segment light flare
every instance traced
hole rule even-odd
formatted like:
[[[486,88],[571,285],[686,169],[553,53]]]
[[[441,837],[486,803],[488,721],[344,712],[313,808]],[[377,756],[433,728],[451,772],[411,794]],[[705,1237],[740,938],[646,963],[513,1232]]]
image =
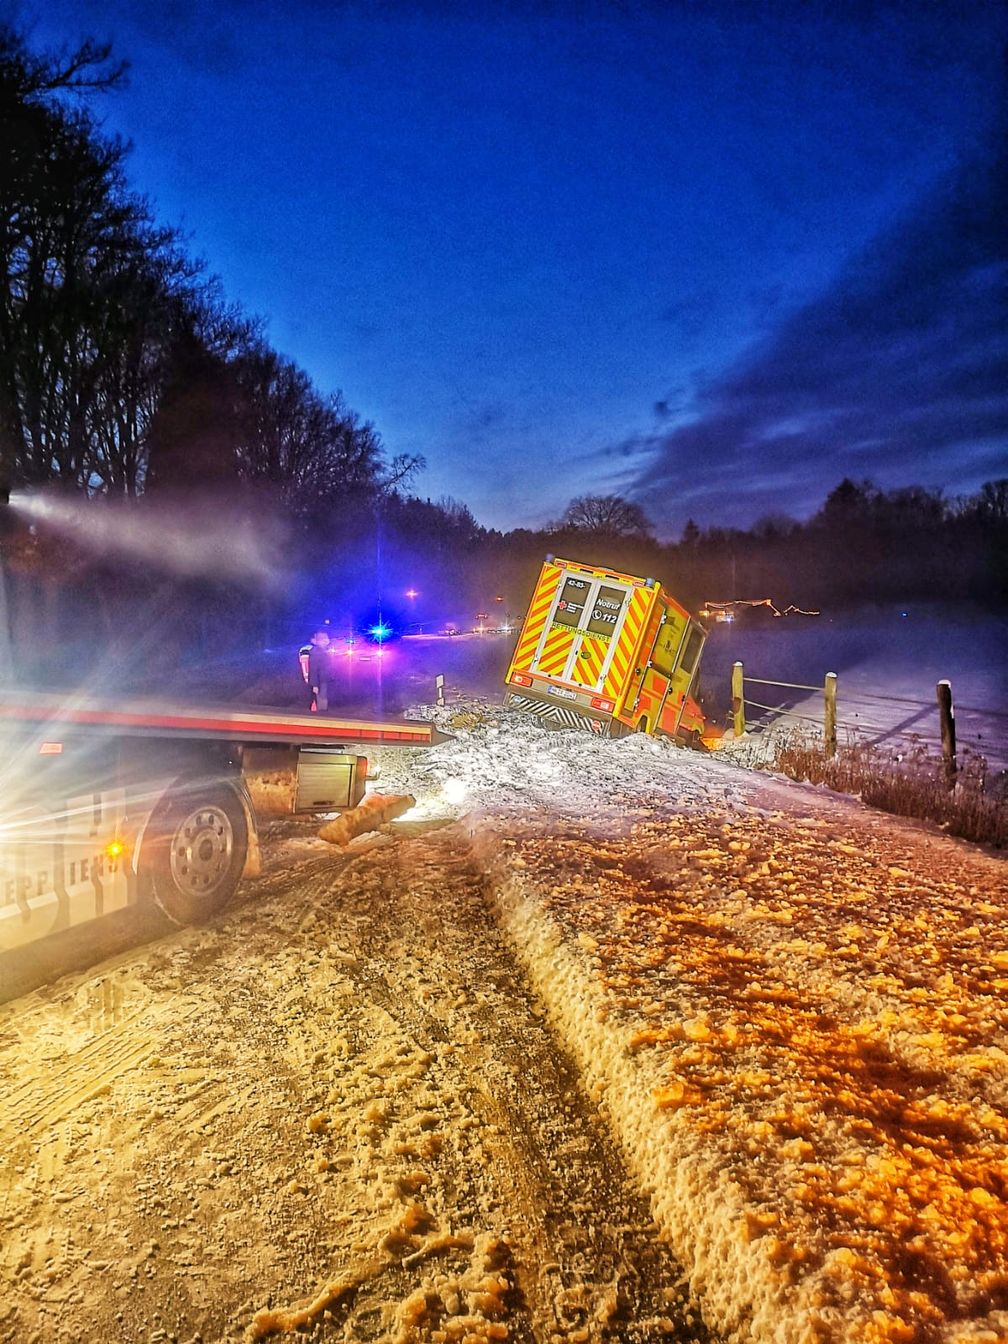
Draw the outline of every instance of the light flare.
[[[176,503],[66,497],[58,492],[40,491],[16,491],[9,506],[27,521],[70,537],[93,552],[134,557],[162,571],[184,576],[204,576],[244,580],[269,589],[282,589],[288,580],[284,560],[287,548],[286,526],[262,508],[262,501],[214,498]]]

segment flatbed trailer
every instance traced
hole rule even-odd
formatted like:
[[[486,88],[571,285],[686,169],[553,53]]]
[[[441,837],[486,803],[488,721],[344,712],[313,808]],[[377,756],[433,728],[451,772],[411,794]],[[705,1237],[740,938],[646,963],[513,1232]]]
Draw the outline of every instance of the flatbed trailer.
[[[153,700],[133,701],[115,705],[87,697],[76,697],[71,701],[55,696],[0,694],[0,732],[5,725],[24,728],[51,728],[76,734],[109,735],[120,733],[166,739],[215,740],[254,744],[279,743],[321,746],[334,743],[415,746],[430,746],[439,736],[429,723],[417,721],[373,721],[335,716],[291,715],[268,709],[235,710],[223,707],[184,707]]]
[[[28,948],[131,905],[152,901],[175,924],[202,922],[226,905],[242,877],[259,871],[258,825],[263,818],[302,813],[340,813],[356,807],[365,795],[369,749],[376,747],[426,748],[441,738],[430,723],[364,720],[228,707],[193,707],[156,701],[108,702],[88,697],[37,696],[10,690],[0,695],[0,999],[4,990],[4,971]]]

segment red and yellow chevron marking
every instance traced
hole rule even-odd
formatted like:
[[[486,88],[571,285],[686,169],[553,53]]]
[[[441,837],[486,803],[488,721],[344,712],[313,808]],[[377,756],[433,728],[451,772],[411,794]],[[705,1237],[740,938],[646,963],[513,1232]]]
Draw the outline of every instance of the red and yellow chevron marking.
[[[599,679],[604,661],[611,641],[606,638],[599,638],[586,635],[582,640],[574,666],[571,679],[588,688],[594,688]]]
[[[628,678],[634,667],[633,660],[642,631],[656,596],[655,589],[637,588],[632,593],[625,618],[620,631],[602,692],[607,697],[618,700],[626,686]]]
[[[568,658],[576,632],[571,628],[557,624],[549,631],[535,667],[536,671],[545,676],[558,677],[562,673]]]
[[[542,632],[544,621],[555,596],[562,572],[557,566],[547,565],[541,574],[523,625],[508,674],[508,680],[515,670],[528,671]]]

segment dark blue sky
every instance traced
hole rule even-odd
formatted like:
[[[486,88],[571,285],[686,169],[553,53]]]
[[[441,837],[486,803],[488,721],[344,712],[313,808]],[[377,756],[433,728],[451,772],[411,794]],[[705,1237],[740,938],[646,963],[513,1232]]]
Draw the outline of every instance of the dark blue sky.
[[[378,426],[390,453],[419,452],[428,460],[417,492],[462,498],[488,526],[536,525],[558,515],[573,495],[619,490],[639,499],[664,537],[686,522],[747,524],[768,511],[806,516],[844,474],[965,491],[1008,471],[1008,382],[1005,343],[1005,176],[996,164],[1008,23],[1001,5],[964,2],[731,3],[369,4],[250,0],[49,0],[0,5],[41,46],[107,36],[133,65],[129,90],[104,102],[107,127],[132,139],[131,178],[165,221],[182,226],[232,298],[267,320],[270,341]]]

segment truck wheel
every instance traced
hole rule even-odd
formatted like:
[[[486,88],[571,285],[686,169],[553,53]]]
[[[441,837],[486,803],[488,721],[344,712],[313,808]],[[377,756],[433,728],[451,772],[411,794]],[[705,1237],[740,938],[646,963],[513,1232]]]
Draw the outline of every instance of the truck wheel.
[[[248,836],[246,817],[240,798],[228,785],[185,790],[165,796],[151,815],[141,861],[149,876],[153,898],[162,911],[176,924],[200,923],[224,907],[234,893],[245,864]]]

